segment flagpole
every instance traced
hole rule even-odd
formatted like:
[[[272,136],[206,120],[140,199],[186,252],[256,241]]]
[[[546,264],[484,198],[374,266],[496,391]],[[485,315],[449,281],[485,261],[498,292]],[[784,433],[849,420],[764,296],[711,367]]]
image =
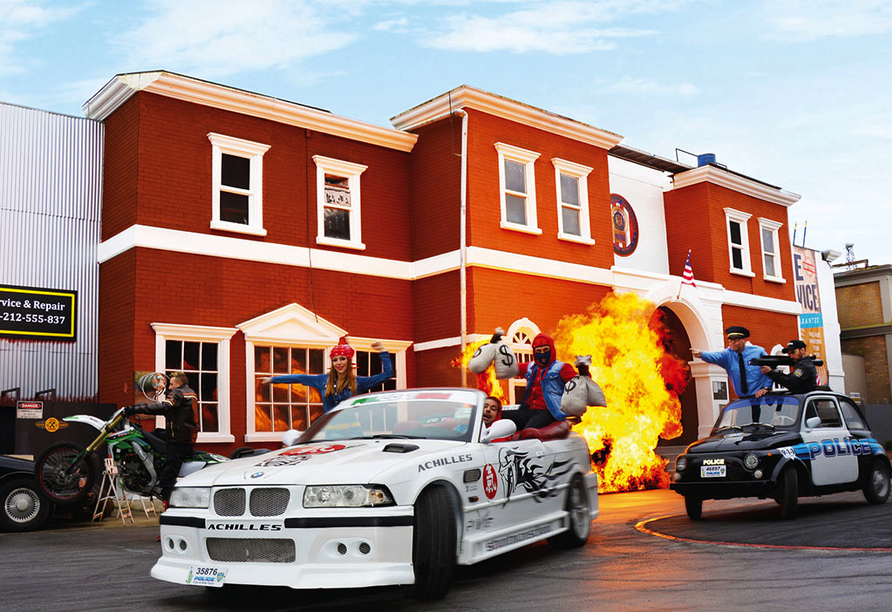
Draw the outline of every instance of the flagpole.
[[[683,283],[683,279],[684,278],[680,279],[679,286],[676,298],[675,302],[680,300],[680,294],[682,289]]]

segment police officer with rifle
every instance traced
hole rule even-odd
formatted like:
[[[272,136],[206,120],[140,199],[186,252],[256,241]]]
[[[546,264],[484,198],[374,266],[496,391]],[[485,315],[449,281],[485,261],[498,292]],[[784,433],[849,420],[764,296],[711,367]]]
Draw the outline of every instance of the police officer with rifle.
[[[762,373],[768,376],[771,380],[795,393],[803,393],[817,389],[817,374],[816,365],[822,365],[820,361],[816,362],[806,354],[807,346],[802,340],[794,339],[781,351],[789,356],[787,357],[776,356],[772,357],[763,357],[750,360],[750,364],[759,365]],[[779,365],[788,365],[792,368],[789,375],[774,369]]]

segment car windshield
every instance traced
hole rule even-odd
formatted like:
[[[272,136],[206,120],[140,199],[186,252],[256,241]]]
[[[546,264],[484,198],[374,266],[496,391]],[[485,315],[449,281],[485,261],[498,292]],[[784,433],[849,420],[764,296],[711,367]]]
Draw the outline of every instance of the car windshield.
[[[469,442],[477,412],[477,403],[482,396],[474,391],[451,390],[423,390],[386,392],[364,395],[346,401],[320,419],[301,437],[300,442],[308,442],[351,439],[430,439],[451,440]]]
[[[714,432],[758,427],[773,428],[793,427],[797,422],[799,403],[798,398],[766,395],[761,398],[740,398],[730,403],[724,408],[715,425]]]

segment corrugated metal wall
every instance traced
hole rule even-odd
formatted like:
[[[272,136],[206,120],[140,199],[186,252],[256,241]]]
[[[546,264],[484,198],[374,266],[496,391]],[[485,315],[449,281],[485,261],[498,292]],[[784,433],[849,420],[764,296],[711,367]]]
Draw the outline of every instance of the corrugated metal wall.
[[[98,394],[98,292],[99,270],[97,255],[100,231],[103,143],[103,126],[101,122],[0,103],[0,284],[71,290],[78,291],[76,342],[36,341],[0,338],[0,390],[20,386],[22,398],[31,398],[36,391],[55,388],[59,400],[95,400]]]

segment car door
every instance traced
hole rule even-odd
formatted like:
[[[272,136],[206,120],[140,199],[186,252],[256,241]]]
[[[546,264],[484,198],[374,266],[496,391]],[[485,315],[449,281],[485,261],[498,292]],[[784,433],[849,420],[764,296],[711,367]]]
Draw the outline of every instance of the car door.
[[[541,504],[542,492],[547,485],[547,474],[550,464],[543,442],[537,439],[528,439],[487,444],[485,453],[487,465],[484,470],[484,482],[486,495],[495,488],[495,494],[492,498],[495,521],[500,529],[525,522],[542,513],[541,508],[536,508]]]
[[[831,396],[812,396],[807,399],[801,436],[808,447],[811,459],[813,484],[817,486],[830,485],[857,481],[858,473],[857,460],[846,440],[850,435],[843,419],[836,399]],[[812,417],[818,417],[821,422],[815,427],[808,427],[807,424]]]

